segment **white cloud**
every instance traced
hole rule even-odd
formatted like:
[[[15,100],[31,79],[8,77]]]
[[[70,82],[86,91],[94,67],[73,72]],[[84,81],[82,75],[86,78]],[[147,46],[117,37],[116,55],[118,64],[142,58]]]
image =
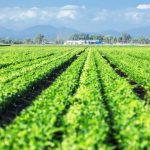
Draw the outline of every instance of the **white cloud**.
[[[73,5],[67,5],[63,7],[59,10],[57,17],[59,19],[69,19],[74,20],[76,18],[77,12],[78,7]]]
[[[76,5],[64,5],[66,6],[58,7],[43,7],[45,8],[37,7],[26,8],[18,7],[5,7],[0,9],[0,26],[3,26],[7,28],[14,28],[18,30],[21,29],[23,29],[30,26],[38,25],[49,24],[55,26],[74,26],[80,22],[82,22],[84,19],[85,18],[81,19],[86,13],[86,7],[81,5],[82,6]],[[72,27],[75,28],[77,27]]]
[[[69,19],[74,20],[76,17],[77,12],[74,10],[62,10],[58,13],[57,18],[60,19]]]
[[[137,22],[139,22],[145,18],[142,17],[147,17],[145,16],[147,15],[141,12],[135,11],[128,11],[124,13],[124,19],[128,21]]]
[[[106,10],[101,10],[101,12],[100,10],[92,20],[95,22],[104,21],[109,17],[109,14],[110,12]]]
[[[85,9],[86,8],[83,4],[82,6],[76,5],[66,5],[61,8],[62,9],[69,9],[74,10],[81,9]]]
[[[25,8],[17,7],[13,7],[1,8],[0,11],[0,22],[1,26],[9,27],[11,28],[12,26],[18,29],[18,25],[20,29],[21,28],[24,28],[30,26],[41,24],[50,24],[56,26],[69,26],[73,28],[77,28],[83,30],[89,29],[89,31],[92,30],[97,30],[101,28],[101,27],[105,28],[109,26],[109,28],[113,28],[113,27],[117,28],[118,26],[122,27],[123,26],[127,28],[131,28],[137,26],[145,26],[150,25],[150,10],[149,8],[144,6],[143,8],[139,5],[138,8],[134,8],[118,10],[97,9],[95,8],[87,8],[83,5],[84,6],[72,5],[64,5],[66,6],[58,7],[46,7],[42,8],[38,7]],[[140,10],[143,9],[144,7],[144,11]]]
[[[86,8],[85,6],[71,5],[67,5],[62,7],[61,8],[57,16],[58,19],[68,19],[72,20],[76,19],[77,16],[79,11]]]
[[[125,23],[123,24],[127,23],[129,24],[131,23],[135,24],[136,23],[140,23],[145,22],[145,23],[149,22],[150,18],[150,14],[149,10],[145,11],[144,12],[136,9],[126,9],[124,10],[102,10],[98,11],[92,20],[92,21],[97,22],[101,22],[99,23],[104,22],[117,22],[115,23],[120,22],[118,23],[123,22]]]
[[[26,20],[36,18],[38,14],[38,13],[37,11],[32,9],[33,8],[29,9],[23,9],[19,7],[15,7],[11,8],[7,7],[9,8],[2,8],[0,11],[0,22],[1,20],[5,21],[3,20],[8,21],[10,20],[13,21]]]
[[[85,6],[71,5],[64,5],[66,6],[58,7],[53,7],[41,8],[35,7],[29,8],[13,7],[1,8],[0,11],[0,20],[1,22],[5,20],[5,21],[9,21],[9,20],[13,21],[17,21],[22,20],[27,21],[32,19],[33,20],[43,21],[43,20],[47,21],[52,20],[72,20],[76,19],[77,15],[79,16],[81,10],[85,9]]]
[[[24,12],[19,15],[19,17],[26,18],[33,18],[37,17],[37,13],[36,12],[31,10],[28,10]]]
[[[150,4],[139,4],[137,7],[137,9],[145,10],[150,9]]]
[[[66,5],[62,7],[61,8],[61,9],[65,9],[74,10],[78,8],[80,6],[74,5]]]

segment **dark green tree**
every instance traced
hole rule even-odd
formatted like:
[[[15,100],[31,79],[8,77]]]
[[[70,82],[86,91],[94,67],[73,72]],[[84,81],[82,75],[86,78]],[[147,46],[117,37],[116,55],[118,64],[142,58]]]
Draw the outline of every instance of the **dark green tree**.
[[[38,34],[35,38],[35,43],[38,44],[43,44],[44,39],[44,35],[40,34]]]

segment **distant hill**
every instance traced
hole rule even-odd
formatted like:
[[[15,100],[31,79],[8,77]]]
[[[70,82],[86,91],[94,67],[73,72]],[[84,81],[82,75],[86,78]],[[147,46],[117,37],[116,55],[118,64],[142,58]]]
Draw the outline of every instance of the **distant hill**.
[[[74,29],[63,27],[59,28],[53,27],[55,26],[45,25],[36,25],[38,26],[34,26],[21,31],[16,31],[4,28],[5,27],[0,27],[0,38],[13,38],[17,39],[34,38],[37,34],[41,34],[40,33],[46,36],[47,37],[52,38],[56,38],[58,36],[63,37],[67,37],[71,35],[76,33],[80,33],[81,32]],[[101,33],[99,34],[114,36],[119,36],[123,33],[127,33],[134,37],[139,37],[143,36],[147,38],[150,38],[150,26],[146,26],[148,27],[144,27],[132,29],[124,31],[108,30],[96,33],[98,34]],[[89,34],[96,34],[95,32],[91,33]]]
[[[16,31],[12,30],[4,28],[5,27],[0,27],[0,37],[3,38],[8,38],[6,37],[20,39],[28,38],[32,38],[36,36],[38,34],[42,34],[46,36],[47,37],[52,38],[56,38],[57,36],[64,37],[71,35],[75,33],[79,33],[79,31],[69,28],[64,27],[60,28],[52,27],[54,26],[44,25],[37,25],[39,26],[35,26],[25,29],[26,30]]]
[[[150,38],[150,26],[145,26],[147,27],[143,27],[132,29],[126,31],[124,32],[128,33],[134,37],[139,37],[143,36],[147,38]]]
[[[0,39],[1,37],[8,38],[6,37],[11,37],[15,36],[15,31],[8,29],[5,28],[0,26]]]
[[[142,36],[146,38],[150,38],[150,26],[145,26],[147,27],[143,27],[131,29],[123,31],[109,30],[101,32],[101,34],[105,35],[118,36],[119,36],[123,33],[127,33],[134,37],[141,37]]]

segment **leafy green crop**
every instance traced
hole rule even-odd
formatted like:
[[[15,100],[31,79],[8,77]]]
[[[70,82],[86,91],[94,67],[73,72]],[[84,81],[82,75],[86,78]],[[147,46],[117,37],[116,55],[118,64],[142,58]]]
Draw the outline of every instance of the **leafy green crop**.
[[[119,47],[115,48],[107,48],[107,50],[101,49],[99,50],[104,54],[115,64],[122,70],[127,73],[130,78],[134,80],[145,88],[148,92],[147,101],[150,101],[150,81],[150,68],[149,70],[150,62],[150,49],[146,47],[144,48],[136,48],[136,50],[133,49],[135,48],[122,48],[122,47],[117,48]]]
[[[119,144],[119,148],[124,149],[143,149],[148,148],[149,145],[150,147],[150,142],[148,138],[150,134],[150,126],[148,125],[150,122],[149,117],[150,119],[150,111],[149,106],[144,106],[144,102],[139,101],[132,91],[131,87],[127,82],[125,79],[123,79],[117,75],[105,60],[101,57],[99,53],[97,53],[96,57],[100,76],[104,90],[108,107],[112,115],[113,127],[115,131],[114,135]]]
[[[0,85],[0,112],[4,110],[7,106],[13,102],[15,102],[14,99],[17,101],[17,97],[22,94],[28,89],[38,83],[39,80],[43,80],[47,78],[47,77],[52,71],[63,63],[70,59],[72,57],[77,54],[82,50],[80,49],[76,50],[71,53],[67,54],[64,56],[59,57],[59,59],[55,58],[54,57],[54,61],[50,60],[44,60],[46,61],[42,64],[40,64],[39,68],[37,67],[39,64],[36,65],[36,68],[34,65],[29,68],[29,71],[26,72],[26,70],[22,73],[21,71],[21,75],[19,74],[20,72],[18,72],[18,78],[13,78],[14,74],[12,74],[12,76],[4,78],[1,79],[5,79],[0,82],[2,82]],[[14,80],[11,81],[7,83],[6,81],[10,78]]]
[[[150,147],[150,106],[144,102],[149,100],[150,96],[150,72],[149,68],[150,62],[150,47],[111,47],[107,46],[97,47],[64,47],[59,46],[49,47],[29,47],[0,47],[0,136],[0,150],[45,150],[49,149],[66,150],[113,150],[117,149],[130,150],[148,150]],[[20,108],[26,102],[26,98],[31,100],[30,105]],[[137,84],[144,89],[146,93],[139,89],[135,92],[135,87]],[[145,94],[145,99],[140,99],[139,94]],[[119,75],[119,71],[124,72],[127,77]],[[48,86],[42,85],[40,81],[41,81]],[[10,122],[6,121],[10,118]]]
[[[7,148],[19,149],[19,146],[27,150],[29,146],[32,149],[40,149],[48,147],[55,147],[55,142],[51,141],[55,132],[61,131],[64,128],[56,128],[54,125],[57,120],[57,116],[64,110],[68,102],[67,99],[72,95],[74,90],[78,84],[78,80],[86,57],[86,53],[84,53],[70,66],[65,73],[61,75],[53,85],[42,93],[33,104],[33,105],[26,110],[22,112],[22,115],[15,120],[13,124],[4,130],[0,130],[0,137],[1,141],[3,138],[3,142],[0,145],[0,149]],[[13,136],[16,138],[11,138],[11,136]]]

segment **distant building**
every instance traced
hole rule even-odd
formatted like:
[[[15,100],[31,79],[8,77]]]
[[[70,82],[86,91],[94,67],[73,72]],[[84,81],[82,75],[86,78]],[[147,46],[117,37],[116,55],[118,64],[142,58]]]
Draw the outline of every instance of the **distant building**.
[[[64,45],[80,45],[93,44],[101,44],[103,43],[99,40],[69,40],[65,42]]]
[[[69,40],[65,42],[64,45],[82,45],[86,44],[84,40]]]
[[[86,40],[86,44],[101,44],[103,43],[99,40]]]
[[[49,44],[50,45],[54,45],[55,43],[56,42],[46,41],[42,43],[44,45]]]

